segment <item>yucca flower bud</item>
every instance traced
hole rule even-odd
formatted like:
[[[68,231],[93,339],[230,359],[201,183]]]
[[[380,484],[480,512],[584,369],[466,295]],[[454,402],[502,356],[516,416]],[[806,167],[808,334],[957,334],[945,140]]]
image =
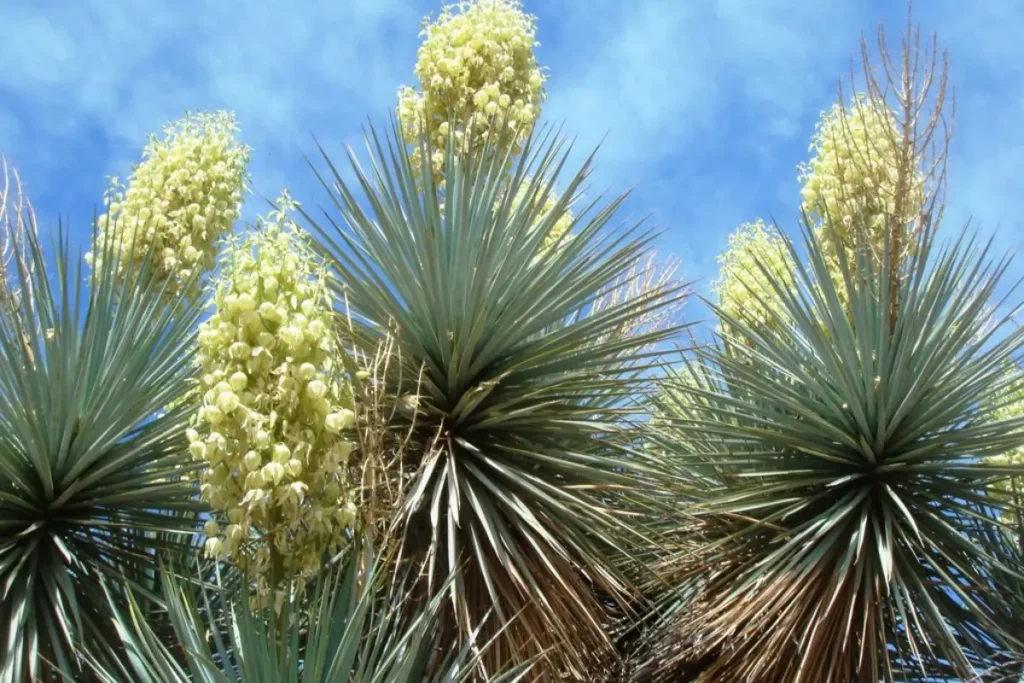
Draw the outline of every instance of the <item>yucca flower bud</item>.
[[[351,427],[354,422],[354,412],[345,408],[340,411],[327,415],[324,421],[326,429],[330,432],[336,434]]]
[[[202,498],[227,516],[234,526],[225,540],[207,545],[208,554],[227,553],[249,572],[261,572],[273,563],[257,559],[269,543],[278,565],[290,574],[303,574],[321,566],[307,558],[337,551],[344,539],[337,519],[321,511],[353,503],[347,468],[337,466],[339,449],[349,452],[353,443],[343,437],[355,425],[352,397],[336,355],[341,352],[327,290],[326,272],[287,215],[288,197],[243,240],[229,241],[213,290],[213,314],[200,328],[198,361],[201,366],[201,389],[194,397],[204,403],[188,433],[191,453],[206,464],[200,475]],[[254,531],[253,543],[240,544],[242,529]],[[320,337],[313,334],[314,323],[323,327]],[[253,314],[262,320],[259,327],[252,323]]]
[[[193,283],[190,295],[199,292],[191,278],[197,269],[204,273],[214,266],[218,239],[230,231],[240,212],[250,150],[234,138],[238,127],[232,114],[222,111],[190,114],[166,127],[162,139],[152,137],[144,149],[142,162],[133,170],[126,186],[119,185],[115,177],[107,195],[108,213],[98,218],[99,236],[95,251],[87,255],[86,261],[98,269],[106,248],[119,260],[117,275],[124,278],[130,261],[138,266],[152,248],[155,255],[153,277],[168,281],[168,290],[172,295],[188,282]]]

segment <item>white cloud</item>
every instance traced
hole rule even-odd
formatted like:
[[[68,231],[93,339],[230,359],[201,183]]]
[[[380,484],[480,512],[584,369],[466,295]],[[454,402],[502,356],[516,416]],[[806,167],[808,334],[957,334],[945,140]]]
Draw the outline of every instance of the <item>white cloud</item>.
[[[410,79],[417,42],[418,21],[427,9],[398,0],[302,3],[267,0],[260,2],[105,2],[101,0],[82,0],[43,10],[33,3],[0,3],[0,26],[4,26],[4,40],[0,41],[0,93],[6,92],[34,133],[31,142],[18,138],[17,118],[0,126],[0,147],[12,148],[15,157],[30,157],[35,175],[46,175],[67,161],[59,151],[70,142],[102,135],[93,148],[105,156],[106,173],[126,173],[148,135],[190,109],[228,108],[237,112],[244,140],[255,148],[252,170],[257,190],[272,195],[285,183],[289,169],[299,169],[302,182],[310,179],[301,154],[312,150],[312,132],[333,146],[358,132],[360,120],[369,115],[378,121],[391,109],[399,82]]]
[[[850,29],[849,10],[839,6],[775,1],[752,3],[739,0],[722,0],[712,3],[690,3],[667,0],[645,0],[628,3],[605,3],[590,10],[578,1],[564,11],[574,28],[565,52],[556,52],[547,115],[570,120],[586,141],[610,133],[604,155],[611,163],[652,165],[664,157],[684,154],[686,143],[729,127],[731,119],[749,115],[760,124],[758,134],[769,139],[802,134],[797,123],[806,116],[810,101],[835,87],[835,60],[855,49],[856,29]],[[724,146],[733,142],[722,135],[716,139]]]
[[[440,0],[204,2],[128,2],[81,0],[43,8],[38,3],[0,2],[0,100],[0,148],[8,149],[34,186],[53,175],[69,197],[78,189],[80,207],[55,206],[60,212],[90,208],[99,199],[96,178],[85,178],[81,166],[122,174],[137,157],[146,135],[190,109],[229,107],[238,113],[245,140],[255,148],[253,171],[256,190],[272,197],[282,186],[323,199],[300,155],[314,152],[311,133],[340,155],[343,143],[358,146],[361,125],[367,116],[379,122],[391,109],[398,84],[411,81],[420,17],[440,6]],[[780,0],[561,0],[556,3],[526,0],[527,9],[540,14],[541,58],[551,73],[545,116],[579,137],[581,154],[609,134],[597,159],[594,188],[639,186],[631,207],[670,230],[660,247],[683,254],[689,274],[709,279],[715,272],[714,257],[738,222],[773,214],[786,226],[796,219],[795,163],[803,159],[817,113],[834,101],[836,80],[847,72],[862,30],[870,35],[884,10],[893,41],[902,27],[902,6],[866,8],[860,3]],[[951,165],[950,219],[972,212],[990,228],[1000,223],[1006,244],[1015,247],[1021,223],[1016,204],[1024,185],[1015,167],[1024,154],[1022,75],[1016,67],[1024,56],[1017,29],[1024,21],[1024,7],[1014,0],[998,0],[966,6],[958,0],[943,0],[920,9],[924,29],[936,28],[949,48],[960,108]]]

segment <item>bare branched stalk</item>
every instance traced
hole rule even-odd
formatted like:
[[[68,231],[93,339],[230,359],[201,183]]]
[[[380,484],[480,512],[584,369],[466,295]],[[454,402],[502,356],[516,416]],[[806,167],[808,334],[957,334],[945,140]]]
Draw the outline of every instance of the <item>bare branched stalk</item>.
[[[913,25],[912,3],[908,3],[906,30],[901,38],[898,62],[889,48],[884,26],[880,24],[877,31],[877,47],[879,67],[872,63],[872,52],[865,37],[861,38],[861,65],[867,103],[879,117],[892,117],[894,123],[883,140],[870,140],[871,149],[854,151],[854,163],[868,163],[871,158],[893,160],[895,177],[891,197],[879,197],[878,207],[894,207],[884,212],[885,225],[891,247],[890,280],[890,329],[894,329],[899,306],[899,284],[906,258],[920,241],[930,235],[940,222],[944,208],[947,183],[947,163],[955,113],[955,97],[948,90],[948,63],[946,50],[939,50],[935,33],[922,49],[920,30]],[[850,144],[857,146],[844,110],[843,128]],[[851,71],[851,83],[856,84],[856,75]],[[840,102],[846,101],[840,85]]]
[[[591,313],[597,312],[646,297],[651,298],[673,286],[680,267],[679,259],[671,258],[660,264],[655,253],[651,253],[645,261],[639,261],[619,278],[615,286],[601,296],[594,302]],[[674,323],[674,317],[678,312],[678,306],[667,306],[653,310],[624,324],[610,334],[618,339],[666,328]]]
[[[30,249],[30,238],[38,235],[35,211],[24,191],[20,176],[16,169],[8,164],[5,156],[0,152],[0,173],[2,180],[0,187],[0,310],[16,321],[27,320],[33,322],[37,320],[35,316]],[[24,350],[29,362],[35,364],[34,355],[29,340],[29,330],[21,329],[21,337]],[[25,316],[18,315],[19,309],[25,305]]]
[[[16,308],[20,300],[32,301],[31,282],[27,276],[31,271],[28,255],[28,233],[36,234],[36,222],[34,209],[25,194],[19,173],[14,167],[9,165],[5,156],[0,152],[0,305]],[[18,279],[22,280],[29,291],[19,293]],[[19,271],[24,275],[19,278]]]

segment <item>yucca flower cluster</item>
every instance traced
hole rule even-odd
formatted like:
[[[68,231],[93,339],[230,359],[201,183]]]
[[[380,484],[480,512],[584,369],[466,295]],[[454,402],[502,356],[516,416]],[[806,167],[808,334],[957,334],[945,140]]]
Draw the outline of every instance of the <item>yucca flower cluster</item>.
[[[992,410],[991,420],[998,421],[1021,419],[1024,415],[1024,382],[1019,381],[1012,384],[996,398],[997,406]],[[1017,477],[1001,479],[992,486],[1004,499],[1015,505],[1024,503],[1024,479]],[[1020,448],[990,457],[986,460],[991,464],[1001,466],[1017,466],[1024,465],[1024,448]],[[1015,523],[1017,516],[1015,509],[1007,506],[1001,513],[1007,523]],[[1020,376],[1021,368],[1008,363],[1007,372]]]
[[[827,258],[834,259],[837,243],[843,245],[853,263],[857,240],[857,231],[862,231],[876,257],[881,254],[887,218],[896,214],[900,143],[896,120],[891,110],[861,94],[854,97],[847,108],[838,103],[822,114],[810,147],[812,159],[799,167],[803,211],[817,223]],[[924,200],[924,179],[915,168],[913,179],[902,195],[907,199],[896,224],[907,224],[920,209]]]
[[[142,162],[134,168],[125,187],[114,178],[106,197],[108,212],[97,220],[101,232],[97,252],[86,257],[89,263],[98,269],[103,248],[111,248],[121,262],[117,273],[123,278],[130,263],[138,263],[152,251],[154,260],[154,277],[168,280],[168,290],[173,294],[186,283],[193,282],[190,293],[198,292],[198,286],[191,278],[196,271],[207,271],[215,265],[217,239],[229,231],[240,213],[250,149],[236,140],[237,125],[233,114],[223,111],[189,114],[164,128],[164,138],[152,137],[144,149]]]
[[[553,189],[544,196],[544,187],[536,188],[535,182],[543,182],[527,179],[521,185],[512,199],[510,206],[510,212],[515,212],[521,207],[526,199],[532,195],[534,202],[543,200],[538,214],[531,227],[534,231],[555,208],[560,197]],[[573,213],[567,208],[551,227],[542,244],[540,253],[545,254],[557,245],[566,243],[573,237],[566,234],[572,226],[574,219]]]
[[[201,498],[226,517],[226,528],[216,521],[206,523],[206,552],[213,557],[229,556],[256,577],[261,592],[269,589],[268,570],[273,570],[278,576],[312,576],[318,570],[325,552],[336,551],[346,538],[345,530],[355,525],[358,512],[346,472],[354,443],[345,436],[353,429],[354,417],[351,391],[336,360],[340,351],[324,270],[286,213],[294,206],[285,194],[274,211],[245,240],[228,245],[214,288],[213,316],[200,327],[198,361],[201,365],[202,406],[188,434],[191,454],[206,465],[201,474]]]
[[[717,298],[719,307],[726,316],[742,321],[753,320],[761,324],[770,324],[779,317],[785,318],[785,310],[776,292],[762,268],[766,269],[777,282],[784,282],[788,287],[794,284],[794,265],[791,253],[782,236],[777,232],[768,228],[761,219],[741,225],[729,238],[727,250],[718,257],[720,268],[719,278],[712,284],[712,289]]]
[[[408,143],[415,143],[421,135],[428,136],[435,150],[429,164],[439,179],[444,171],[444,152],[452,125],[457,140],[470,131],[482,142],[493,131],[491,126],[505,122],[510,130],[502,142],[517,150],[539,116],[545,78],[535,59],[536,35],[535,18],[523,12],[520,0],[473,0],[444,7],[439,17],[423,29],[424,40],[419,50],[415,73],[420,82],[420,92],[408,86],[399,89],[398,115],[403,125],[403,135]],[[419,150],[414,150],[413,161],[417,166],[422,163]]]

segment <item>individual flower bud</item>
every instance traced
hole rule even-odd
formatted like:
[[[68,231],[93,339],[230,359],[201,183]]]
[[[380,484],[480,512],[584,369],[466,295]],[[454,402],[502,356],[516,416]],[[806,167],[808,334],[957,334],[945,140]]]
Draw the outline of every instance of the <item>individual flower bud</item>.
[[[299,328],[291,326],[285,326],[280,329],[278,333],[281,340],[293,349],[299,348],[304,340],[304,334]]]
[[[354,412],[348,409],[342,409],[326,416],[325,421],[325,426],[328,431],[336,434],[351,427],[354,423]]]
[[[266,483],[263,474],[262,467],[260,470],[249,472],[246,476],[244,483],[245,488],[247,491],[251,491],[261,489]]]
[[[206,539],[204,546],[205,552],[208,557],[215,558],[219,558],[224,554],[225,550],[223,540],[218,537],[212,537]]]
[[[270,304],[265,303],[260,305],[260,313],[264,321],[269,324],[275,325],[279,325],[284,321],[286,314],[280,309]]]
[[[254,312],[256,309],[256,304],[255,300],[251,294],[246,292],[239,295],[238,300],[238,309],[244,313]]]
[[[246,468],[251,471],[256,470],[262,466],[262,459],[258,453],[253,450],[249,450],[245,455],[243,459],[243,463]]]
[[[288,461],[291,457],[291,452],[287,445],[280,443],[274,445],[272,452],[272,458],[274,462],[282,464]]]
[[[242,327],[251,332],[256,333],[263,331],[262,321],[258,313],[252,311],[248,311],[241,314],[239,318],[239,322]]]
[[[225,535],[231,543],[236,545],[244,539],[244,532],[239,524],[232,524],[227,527]]]
[[[240,401],[238,396],[231,391],[227,391],[220,394],[217,399],[217,407],[225,414],[229,414],[238,408]]]
[[[302,482],[294,482],[289,485],[289,494],[296,504],[301,504],[305,497],[305,493],[308,489],[308,486]]]
[[[214,537],[220,535],[220,528],[217,522],[213,520],[208,520],[204,525],[204,534],[208,537]]]
[[[209,449],[216,450],[222,450],[226,448],[226,439],[220,432],[211,432],[206,439],[206,443]]]
[[[189,447],[189,451],[192,456],[197,459],[204,459],[206,456],[207,447],[202,441],[196,440],[191,443]]]
[[[262,469],[263,479],[268,482],[273,482],[275,485],[280,483],[284,475],[285,471],[283,465],[276,461],[266,464]]]
[[[398,398],[397,402],[397,406],[400,412],[408,416],[414,415],[417,411],[419,407],[419,397],[409,393]]]
[[[350,527],[354,525],[357,513],[357,507],[351,502],[346,502],[339,510],[337,514],[337,519],[340,525],[344,527]]]
[[[248,378],[246,374],[242,372],[236,372],[231,375],[230,381],[230,385],[233,390],[237,392],[240,392],[244,390],[248,382]]]
[[[298,477],[302,474],[303,468],[302,461],[295,459],[290,459],[285,465],[286,472],[292,477]]]
[[[244,342],[234,342],[231,346],[229,350],[231,357],[237,360],[245,360],[249,355],[252,348]]]
[[[215,425],[219,424],[222,420],[224,416],[222,411],[217,406],[211,405],[204,406],[204,415],[206,419],[210,424]]]
[[[319,341],[326,335],[327,329],[324,323],[319,320],[312,320],[308,326],[308,331],[314,340]]]
[[[306,362],[300,365],[299,368],[298,375],[301,380],[306,381],[312,380],[316,374],[316,368],[312,363]]]
[[[257,341],[259,345],[268,349],[273,348],[276,338],[274,335],[268,332],[263,332],[257,335]]]
[[[314,380],[309,382],[306,388],[307,394],[314,398],[321,398],[325,396],[327,392],[327,385],[323,382],[318,380]]]
[[[350,455],[355,445],[352,441],[342,440],[335,444],[332,450],[332,455],[337,463],[341,465],[347,464]]]
[[[237,327],[230,322],[224,321],[218,326],[218,330],[221,336],[224,340],[229,340],[234,339],[237,333]]]

